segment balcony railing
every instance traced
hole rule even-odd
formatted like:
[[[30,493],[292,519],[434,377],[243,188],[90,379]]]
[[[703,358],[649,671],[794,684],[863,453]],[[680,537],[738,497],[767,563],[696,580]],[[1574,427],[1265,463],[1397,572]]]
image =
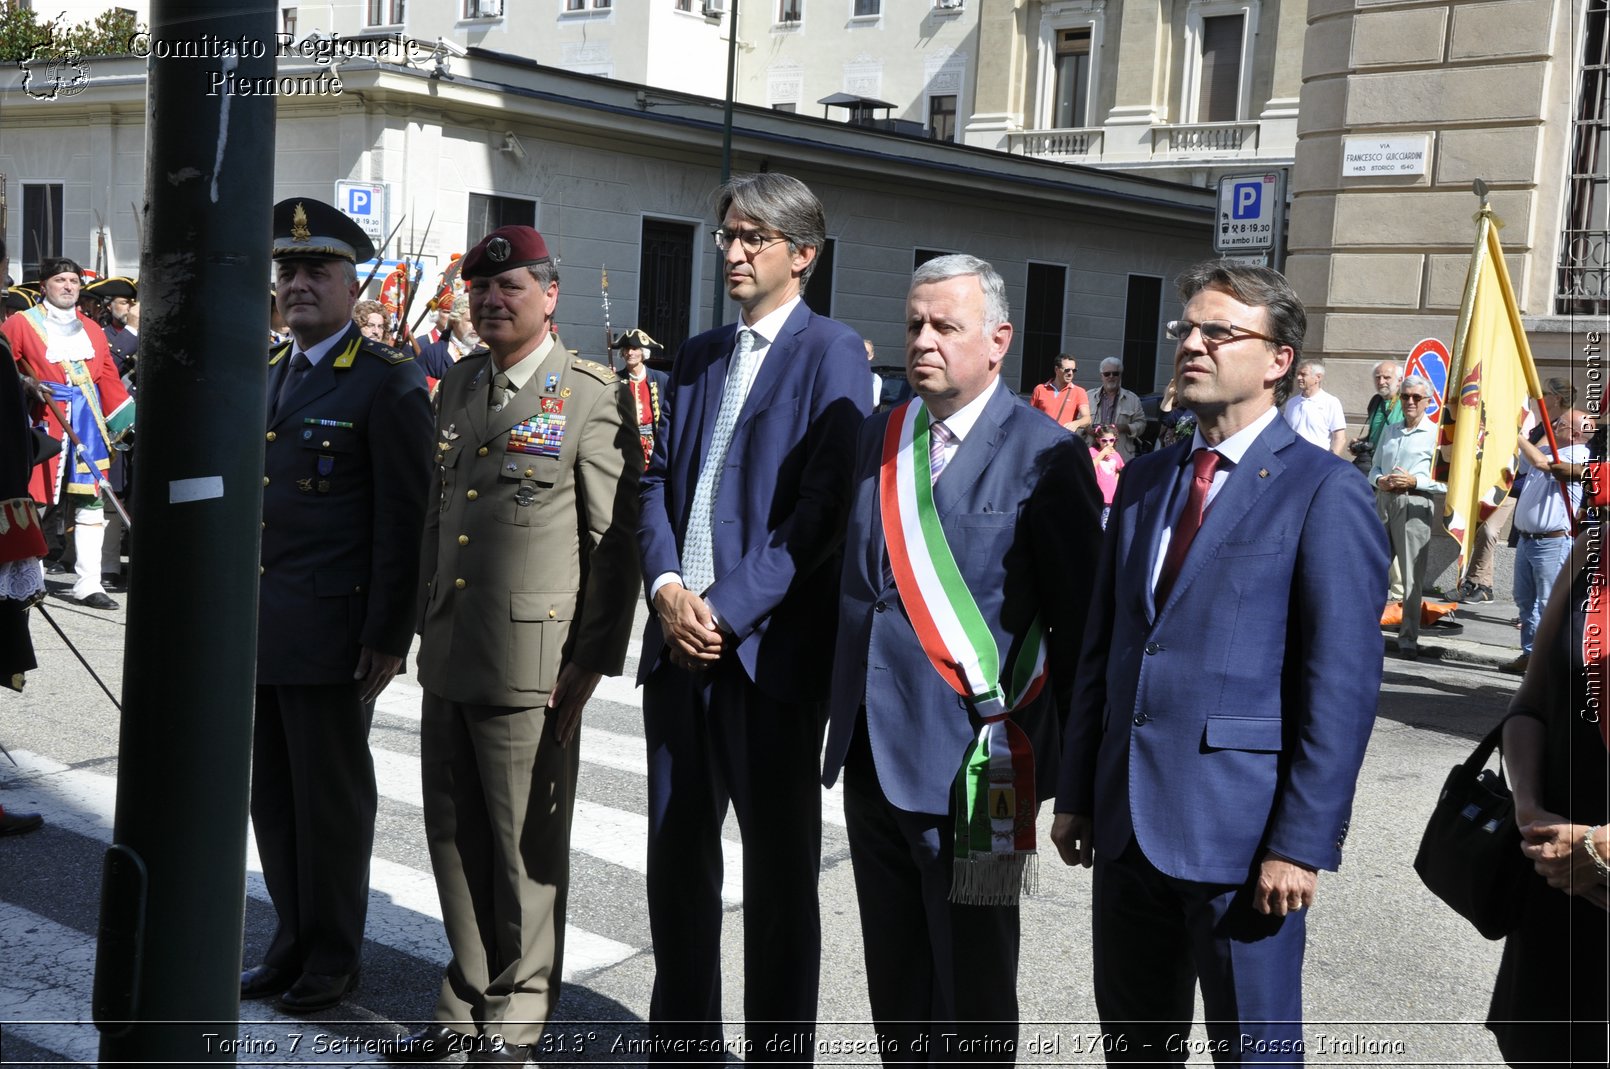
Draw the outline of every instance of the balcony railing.
[[[1008,149],[1009,153],[1065,162],[1100,159],[1102,151],[1103,131],[1098,127],[1022,131],[1008,134]]]
[[[1610,310],[1610,233],[1602,230],[1567,230],[1563,233],[1556,285],[1556,313],[1563,315],[1602,315]]]
[[[1258,152],[1260,125],[1257,121],[1246,122],[1190,124],[1186,125],[1162,124],[1151,127],[1151,158],[1155,160],[1209,160],[1240,156],[1255,156]],[[1060,162],[1103,163],[1104,147],[1104,128],[1093,127],[1032,130],[1008,133],[1008,152]]]
[[[1165,153],[1172,156],[1218,156],[1234,154],[1254,155],[1258,147],[1259,122],[1243,122],[1155,125],[1152,130],[1154,156]]]

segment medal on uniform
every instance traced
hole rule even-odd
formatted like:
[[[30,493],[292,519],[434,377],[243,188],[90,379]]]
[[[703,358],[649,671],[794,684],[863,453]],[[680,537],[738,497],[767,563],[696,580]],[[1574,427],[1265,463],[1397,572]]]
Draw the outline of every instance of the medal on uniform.
[[[452,423],[442,432],[442,437],[449,442],[456,440],[460,436],[456,429],[456,423]]]
[[[545,384],[545,391],[551,393],[557,388],[560,376],[556,373],[551,373],[546,377]]]
[[[523,421],[512,428],[506,447],[506,453],[556,458],[560,455],[566,419],[562,411],[562,402],[555,402],[558,407],[557,411],[547,411],[547,401],[554,399],[545,399],[542,409],[530,419]],[[512,473],[517,470],[517,461],[510,460],[505,463],[505,474]]]
[[[296,484],[301,492],[308,493],[312,492],[313,488],[313,480],[310,478],[301,478],[296,480]]]

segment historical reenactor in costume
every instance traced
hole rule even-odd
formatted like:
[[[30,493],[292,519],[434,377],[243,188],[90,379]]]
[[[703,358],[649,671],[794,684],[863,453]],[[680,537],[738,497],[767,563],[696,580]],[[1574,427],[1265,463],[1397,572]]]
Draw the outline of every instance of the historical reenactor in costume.
[[[101,321],[111,353],[126,386],[134,394],[140,312],[135,281],[124,276],[113,276],[93,282],[85,287],[84,294],[102,301]],[[103,584],[108,591],[126,590],[127,584],[121,558],[124,527],[120,514],[114,509],[106,512],[106,527],[101,568]],[[120,448],[114,451],[108,477],[111,488],[121,499],[126,507],[131,496],[134,462],[132,443],[120,443]]]
[[[358,986],[378,791],[367,740],[375,700],[398,670],[409,646],[417,607],[419,549],[429,484],[430,415],[423,376],[411,355],[363,337],[350,315],[358,290],[355,265],[375,252],[361,229],[333,207],[304,197],[275,205],[273,253],[278,303],[293,338],[269,357],[256,700],[251,809],[264,876],[279,922],[261,963],[241,974],[241,998],[277,997],[282,1009],[298,1014],[333,1006]]]
[[[665,389],[668,378],[665,372],[648,367],[646,363],[650,353],[663,354],[664,348],[639,327],[626,332],[612,344],[610,348],[621,350],[625,365],[621,385],[630,395],[638,426],[646,468],[651,457],[656,433],[667,417],[665,406]]]
[[[421,745],[426,833],[452,955],[442,982],[433,1022],[402,1042],[393,1056],[408,1061],[436,1060],[468,1048],[473,1059],[523,1065],[554,1011],[560,993],[581,712],[601,676],[622,671],[640,581],[634,540],[641,459],[636,423],[613,371],[597,362],[574,358],[551,329],[558,296],[557,269],[541,234],[528,226],[505,226],[492,232],[461,259],[474,326],[486,347],[451,366],[439,387],[436,443],[440,498],[427,521],[423,559],[427,584],[418,667],[424,694]]]
[[[89,608],[114,610],[118,605],[103,589],[101,560],[106,530],[106,508],[101,491],[102,480],[110,469],[113,447],[133,427],[135,407],[111,357],[104,330],[76,308],[83,278],[80,267],[69,258],[47,258],[41,266],[42,299],[35,307],[7,318],[1,328],[9,339],[23,373],[47,386],[55,403],[45,411],[48,433],[64,443],[63,453],[35,469],[29,486],[34,500],[56,509],[64,529],[72,529],[76,563],[71,599]],[[76,445],[60,423],[58,412],[65,414],[77,439]]]
[[[124,276],[113,276],[88,284],[84,289],[84,293],[103,302],[102,326],[107,336],[109,346],[121,374],[128,380],[134,373],[138,342],[139,315],[137,285],[133,280]]]

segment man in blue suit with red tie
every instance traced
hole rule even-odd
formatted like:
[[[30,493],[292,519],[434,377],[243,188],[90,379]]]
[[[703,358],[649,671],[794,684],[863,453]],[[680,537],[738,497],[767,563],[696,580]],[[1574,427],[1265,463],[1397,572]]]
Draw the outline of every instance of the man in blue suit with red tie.
[[[1384,653],[1379,627],[1389,552],[1366,485],[1349,463],[1296,437],[1277,412],[1289,391],[1307,322],[1302,305],[1282,275],[1220,260],[1194,267],[1181,278],[1184,315],[1170,325],[1179,398],[1199,420],[1194,440],[1136,460],[1125,471],[1109,521],[1068,726],[1052,836],[1066,862],[1093,865],[1095,995],[1111,1062],[1183,1063],[1199,979],[1210,1046],[1218,1064],[1302,1063],[1301,977],[1307,908],[1314,902],[1318,870],[1339,867],[1358,772],[1373,725]]]
[[[720,951],[722,860],[720,829],[729,805],[736,811],[744,843],[746,1061],[813,1061],[814,1048],[799,1041],[815,1030],[821,931],[817,895],[821,823],[818,775],[842,538],[857,428],[868,410],[864,349],[854,330],[810,311],[800,295],[827,235],[823,208],[805,184],[784,174],[734,176],[718,194],[715,239],[742,322],[690,338],[677,355],[666,391],[667,424],[657,439],[642,484],[639,544],[652,609],[640,661],[649,767],[648,899],[656,972],[650,1007],[654,1060],[722,1062]]]
[[[989,263],[964,254],[926,261],[914,274],[907,303],[907,373],[919,399],[871,419],[862,427],[843,571],[824,782],[831,785],[843,771],[844,805],[862,925],[871,1009],[885,1062],[1010,1062],[1018,1035],[1019,892],[1031,863],[1036,815],[1055,784],[1061,734],[1089,598],[1091,561],[1100,549],[1099,495],[1087,451],[1077,439],[1030,407],[999,380],[1012,335],[1003,280]]]

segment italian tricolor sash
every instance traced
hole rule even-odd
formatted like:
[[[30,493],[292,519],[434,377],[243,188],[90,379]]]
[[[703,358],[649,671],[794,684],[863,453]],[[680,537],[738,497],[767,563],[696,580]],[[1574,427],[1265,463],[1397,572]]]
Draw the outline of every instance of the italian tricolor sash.
[[[952,901],[969,904],[1016,904],[1021,893],[1033,891],[1036,805],[1033,753],[1026,734],[1009,720],[1011,712],[1034,700],[1045,683],[1047,672],[1042,628],[1037,617],[1012,663],[1009,679],[1003,679],[996,642],[957,566],[935,508],[928,463],[930,413],[918,398],[892,411],[885,435],[880,472],[880,507],[892,573],[919,642],[934,669],[959,694],[968,699],[984,723],[964,754],[952,791],[956,816]]]

